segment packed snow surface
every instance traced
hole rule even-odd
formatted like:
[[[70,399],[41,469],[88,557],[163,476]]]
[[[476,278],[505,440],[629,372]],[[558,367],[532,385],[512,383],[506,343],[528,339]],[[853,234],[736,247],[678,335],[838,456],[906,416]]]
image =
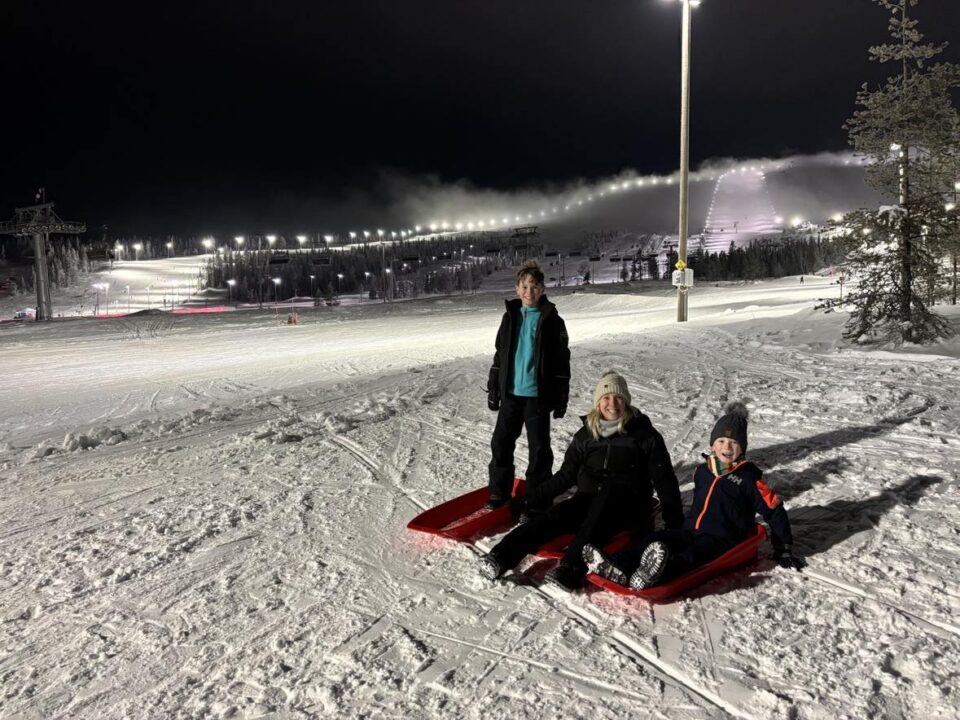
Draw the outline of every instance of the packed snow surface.
[[[570,414],[553,425],[553,451],[561,457],[602,369],[619,368],[629,381],[634,404],[649,415],[666,439],[689,502],[689,475],[725,402],[742,398],[750,408],[749,453],[788,508],[807,568],[802,574],[773,566],[766,543],[757,563],[663,606],[601,592],[566,593],[543,579],[549,563],[529,561],[501,582],[480,579],[477,558],[496,538],[468,545],[412,533],[404,526],[419,511],[484,484],[495,415],[487,410],[484,388],[504,293],[303,310],[300,325],[286,325],[275,310],[0,325],[4,378],[0,393],[0,649],[0,716],[22,718],[628,718],[956,718],[960,713],[960,369],[958,345],[878,350],[852,348],[840,339],[845,314],[816,308],[839,290],[827,277],[764,283],[697,287],[691,293],[689,322],[677,325],[674,291],[551,293],[570,331],[573,369]]]

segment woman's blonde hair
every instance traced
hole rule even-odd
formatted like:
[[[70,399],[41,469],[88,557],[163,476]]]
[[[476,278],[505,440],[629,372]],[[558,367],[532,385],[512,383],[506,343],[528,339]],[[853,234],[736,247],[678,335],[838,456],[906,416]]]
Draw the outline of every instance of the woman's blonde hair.
[[[602,416],[599,411],[599,407],[596,406],[587,414],[586,425],[593,439],[596,440],[600,438],[600,420]],[[617,433],[622,434],[626,425],[635,415],[637,411],[631,405],[626,405],[617,425]]]

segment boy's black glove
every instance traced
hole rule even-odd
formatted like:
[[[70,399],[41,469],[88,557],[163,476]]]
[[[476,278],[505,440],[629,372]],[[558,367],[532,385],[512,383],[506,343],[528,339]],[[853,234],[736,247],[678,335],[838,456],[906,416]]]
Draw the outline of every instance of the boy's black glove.
[[[774,559],[781,568],[792,569],[799,571],[806,566],[806,561],[802,558],[794,555],[790,545],[774,546]]]
[[[491,368],[488,376],[487,391],[488,397],[487,402],[488,408],[492,411],[498,411],[500,408],[499,378],[498,369]]]
[[[553,418],[557,420],[561,419],[565,416],[567,409],[569,399],[567,395],[562,395],[559,400],[553,411]]]

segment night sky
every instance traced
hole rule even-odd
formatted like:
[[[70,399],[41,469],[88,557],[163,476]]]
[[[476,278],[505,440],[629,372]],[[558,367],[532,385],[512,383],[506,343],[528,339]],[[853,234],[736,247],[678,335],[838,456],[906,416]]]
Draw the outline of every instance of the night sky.
[[[34,190],[43,185],[62,216],[119,233],[176,234],[335,231],[350,221],[374,224],[393,199],[384,174],[445,184],[464,180],[476,187],[509,191],[604,177],[630,167],[642,173],[671,173],[678,163],[680,3],[661,0],[319,0],[142,2],[3,0],[0,4],[3,157],[0,161],[0,219],[11,218],[13,207],[32,203]],[[772,157],[848,148],[843,126],[862,82],[878,83],[889,71],[868,61],[867,46],[885,41],[886,13],[870,0],[703,0],[693,20],[691,166],[717,157]],[[915,11],[929,41],[960,40],[960,1],[926,0]],[[960,62],[960,41],[942,57]]]

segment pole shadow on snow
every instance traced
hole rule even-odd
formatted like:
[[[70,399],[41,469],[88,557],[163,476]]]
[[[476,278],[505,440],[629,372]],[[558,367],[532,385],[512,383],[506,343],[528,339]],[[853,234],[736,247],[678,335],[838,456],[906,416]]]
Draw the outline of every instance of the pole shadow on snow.
[[[762,467],[772,467],[795,459],[798,455],[813,452],[830,450],[858,442],[864,439],[880,436],[910,422],[935,404],[928,399],[924,405],[899,416],[883,418],[873,424],[834,430],[789,442],[777,444],[758,449],[750,453],[750,458],[755,461]]]
[[[915,475],[892,487],[882,490],[878,494],[857,500],[840,499],[821,506],[798,507],[789,511],[796,544],[803,555],[808,556],[823,553],[838,544],[862,532],[875,529],[883,515],[899,505],[909,507],[914,505],[925,495],[928,488],[944,481],[940,476]]]

